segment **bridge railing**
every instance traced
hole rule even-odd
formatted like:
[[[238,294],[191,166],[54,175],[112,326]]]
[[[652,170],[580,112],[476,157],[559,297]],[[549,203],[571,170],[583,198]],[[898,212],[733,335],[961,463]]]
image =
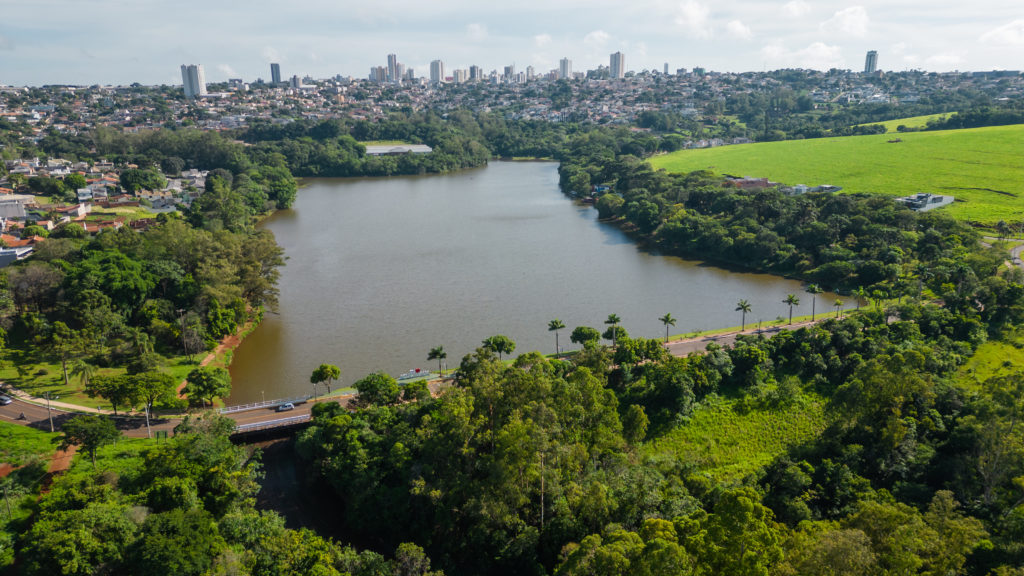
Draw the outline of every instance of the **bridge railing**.
[[[310,420],[310,415],[299,415],[280,419],[237,425],[234,432],[241,433],[251,432],[293,425],[306,422]]]
[[[298,397],[256,402],[226,407],[219,409],[219,414],[229,414],[271,407],[290,402],[293,403],[306,402],[312,397],[307,395]]]

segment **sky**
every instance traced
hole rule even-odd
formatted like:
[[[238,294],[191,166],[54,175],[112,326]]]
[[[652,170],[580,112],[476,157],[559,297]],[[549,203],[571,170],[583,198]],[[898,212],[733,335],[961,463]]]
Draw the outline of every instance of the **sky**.
[[[561,57],[572,59],[574,72],[608,65],[610,52],[624,52],[627,70],[704,67],[709,70],[741,72],[789,68],[862,70],[866,51],[877,49],[879,69],[928,71],[1024,69],[1024,4],[1019,0],[855,0],[850,2],[823,0],[522,0],[494,2],[475,0],[0,0],[0,85],[89,84],[181,84],[180,64],[203,64],[207,81],[269,79],[269,62],[280,62],[283,76],[367,76],[371,66],[386,65],[386,54],[393,53],[420,76],[428,75],[430,60],[443,60],[447,70],[479,65],[487,72],[515,63],[518,71],[532,65],[539,74],[557,68]]]

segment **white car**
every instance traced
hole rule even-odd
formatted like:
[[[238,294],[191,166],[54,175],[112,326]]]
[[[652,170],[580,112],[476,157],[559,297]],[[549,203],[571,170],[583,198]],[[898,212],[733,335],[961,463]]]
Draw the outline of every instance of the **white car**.
[[[293,403],[289,402],[278,405],[276,409],[277,412],[282,412],[294,410],[295,407]]]
[[[11,397],[1,394],[0,395],[0,405],[8,405],[12,403],[13,401]]]

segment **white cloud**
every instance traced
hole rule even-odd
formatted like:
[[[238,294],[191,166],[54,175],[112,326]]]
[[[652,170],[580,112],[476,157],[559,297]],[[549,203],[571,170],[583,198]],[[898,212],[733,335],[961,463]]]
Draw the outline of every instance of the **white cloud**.
[[[1018,19],[984,33],[978,39],[984,43],[1005,46],[1024,46],[1024,19]]]
[[[283,61],[280,55],[276,49],[270,46],[266,46],[262,49],[261,53],[266,63],[279,63]]]
[[[956,66],[965,62],[965,60],[962,54],[954,51],[944,52],[935,54],[927,58],[925,62],[930,65],[949,67]]]
[[[230,65],[226,64],[221,64],[217,66],[217,69],[229,78],[237,77],[240,76]]]
[[[807,15],[811,10],[811,6],[806,2],[802,0],[792,0],[783,6],[783,11],[785,15],[791,18],[797,18]]]
[[[795,67],[819,70],[825,70],[844,67],[844,61],[841,48],[837,46],[825,44],[821,42],[815,42],[800,50],[790,50],[779,44],[768,45],[762,48],[760,52],[763,59],[772,67]]]
[[[608,43],[610,36],[608,33],[602,30],[595,30],[586,35],[583,40],[585,44],[593,48],[602,48]]]
[[[533,37],[535,47],[541,48],[549,45],[552,41],[552,37],[548,34],[540,34]]]
[[[869,19],[867,12],[863,6],[853,6],[836,12],[829,20],[821,23],[820,28],[823,32],[858,37],[866,36]]]
[[[480,42],[487,39],[488,35],[487,27],[483,24],[477,23],[472,23],[466,26],[466,32],[467,36],[471,41]]]
[[[729,34],[734,37],[745,40],[750,40],[753,36],[752,32],[749,26],[738,20],[732,20],[726,25],[726,29]]]
[[[710,8],[694,0],[688,0],[679,5],[676,14],[675,23],[682,28],[695,37],[700,38],[706,38],[712,35],[711,25],[709,21]]]

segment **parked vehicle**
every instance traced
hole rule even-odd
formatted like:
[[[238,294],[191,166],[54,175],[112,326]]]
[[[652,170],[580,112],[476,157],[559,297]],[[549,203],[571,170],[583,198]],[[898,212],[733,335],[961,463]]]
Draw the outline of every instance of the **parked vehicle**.
[[[276,411],[278,412],[282,412],[294,410],[295,407],[293,403],[287,402],[277,406]]]

